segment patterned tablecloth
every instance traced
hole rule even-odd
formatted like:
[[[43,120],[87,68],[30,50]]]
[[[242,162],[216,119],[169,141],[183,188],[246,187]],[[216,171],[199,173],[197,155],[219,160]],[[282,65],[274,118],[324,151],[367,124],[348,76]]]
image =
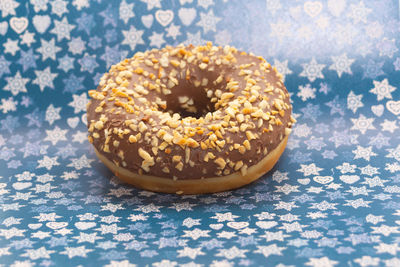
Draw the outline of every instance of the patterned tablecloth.
[[[133,1],[67,0],[0,0],[0,263],[6,266],[59,266],[70,265],[101,266],[144,266],[258,266],[262,265],[353,266],[400,266],[400,102],[399,1],[331,0],[327,1],[251,0],[139,0]],[[199,196],[180,196],[154,193],[135,189],[118,181],[96,157],[87,139],[85,105],[88,100],[87,90],[95,88],[100,76],[114,63],[139,51],[182,43],[204,44],[207,39],[219,45],[229,44],[265,57],[285,75],[285,82],[292,97],[295,116],[298,120],[283,156],[273,170],[257,182],[235,191]]]

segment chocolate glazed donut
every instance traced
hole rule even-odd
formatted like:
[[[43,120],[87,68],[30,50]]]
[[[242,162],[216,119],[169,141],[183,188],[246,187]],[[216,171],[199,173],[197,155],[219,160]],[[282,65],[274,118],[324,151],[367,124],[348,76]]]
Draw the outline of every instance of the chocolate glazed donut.
[[[291,115],[292,109],[288,93],[283,83],[281,74],[261,57],[239,51],[232,47],[217,47],[208,42],[206,46],[186,46],[171,47],[139,53],[111,67],[110,71],[103,76],[97,89],[88,91],[91,99],[87,107],[89,140],[94,146],[97,155],[115,174],[123,180],[138,187],[153,191],[183,194],[210,193],[236,188],[254,181],[272,168],[284,150],[292,126],[295,121]]]

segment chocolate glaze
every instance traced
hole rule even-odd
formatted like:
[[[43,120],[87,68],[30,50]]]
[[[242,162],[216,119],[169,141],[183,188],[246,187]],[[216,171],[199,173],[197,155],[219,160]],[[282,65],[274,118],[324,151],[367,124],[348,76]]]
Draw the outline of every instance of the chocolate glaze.
[[[239,160],[249,167],[256,164],[278,145],[284,136],[289,134],[293,121],[291,117],[292,109],[287,91],[279,73],[261,58],[238,51],[232,48],[213,47],[209,44],[203,47],[168,47],[161,50],[154,50],[139,54],[112,67],[109,73],[105,74],[99,87],[89,95],[93,96],[87,108],[89,133],[89,139],[100,153],[116,164],[136,173],[172,179],[196,179],[227,175],[246,168],[235,170],[235,165]],[[268,107],[263,109],[263,113],[274,112],[275,119],[262,119],[262,124],[259,128],[259,120],[249,115],[248,125],[255,125],[255,129],[247,129],[250,133],[250,138],[246,131],[230,132],[234,124],[241,126],[236,118],[231,118],[225,127],[217,141],[225,141],[225,145],[214,147],[209,146],[205,148],[200,145],[216,132],[207,126],[214,124],[221,124],[228,113],[227,109],[235,99],[248,100],[253,94],[245,77],[253,79],[260,88],[254,95],[259,94],[251,104],[257,110],[263,98],[268,103]],[[196,141],[197,145],[181,145],[173,143],[164,148],[159,148],[164,138],[157,136],[161,128],[173,136],[173,129],[162,122],[164,115],[173,112],[200,118],[187,119],[182,118],[177,121],[182,125],[174,129],[185,137]],[[168,67],[161,67],[166,75],[174,73],[178,84],[171,87],[171,94],[164,94],[162,90],[145,88],[146,92],[140,91],[134,98],[129,92],[148,82],[156,84],[154,77],[150,79],[151,73],[160,78],[161,57],[167,55],[169,62]],[[216,96],[218,89],[223,93],[229,92],[227,86],[230,81],[238,81],[238,89],[232,92],[233,96],[218,107],[212,99],[219,101],[221,97]],[[111,91],[115,87],[133,98],[136,113],[129,113],[126,108],[115,102],[129,103],[128,98]],[[122,73],[119,69],[130,72],[132,77],[124,77],[125,87],[119,85],[106,87],[108,82],[117,82],[117,76]],[[248,139],[251,149],[242,153],[237,149],[230,149],[236,144],[242,145]],[[143,167],[144,157],[138,154],[141,148],[151,157],[148,168]],[[127,126],[125,121],[133,119],[136,126],[145,125],[145,130]],[[201,118],[206,118],[208,112],[217,114],[212,120],[202,123]],[[203,133],[184,134],[185,129],[197,129],[202,129]],[[130,142],[129,137],[141,133],[141,138],[136,142]],[[179,100],[180,96],[186,100],[185,96],[194,103],[183,105]],[[216,157],[205,162],[205,156],[210,152]],[[161,78],[160,83],[168,86],[168,78]],[[102,127],[94,127],[103,115]],[[219,83],[213,84],[222,74],[223,80]],[[154,61],[154,65],[144,63],[146,59]],[[220,156],[226,164],[215,162]],[[172,63],[174,59],[183,65],[176,66]],[[240,105],[238,114],[244,110],[244,104]],[[142,96],[148,101],[141,102],[138,98]],[[103,101],[102,110],[95,112]],[[190,55],[195,55],[195,60],[189,61]],[[213,93],[211,97],[206,96],[210,89]],[[229,62],[217,62],[227,58]],[[247,70],[249,74],[243,74],[243,70]],[[125,130],[130,133],[121,134]],[[196,56],[199,52],[203,56]],[[109,149],[105,148],[107,142]],[[252,134],[257,136],[252,139]],[[276,106],[275,101],[280,102]]]

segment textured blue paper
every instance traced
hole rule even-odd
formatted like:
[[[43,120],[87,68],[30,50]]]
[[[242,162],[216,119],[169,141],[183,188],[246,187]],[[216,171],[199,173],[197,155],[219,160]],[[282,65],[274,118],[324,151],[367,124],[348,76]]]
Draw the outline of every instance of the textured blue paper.
[[[0,263],[6,266],[60,266],[67,265],[104,266],[144,266],[255,266],[266,265],[295,266],[400,266],[400,100],[399,1],[364,1],[342,0],[319,1],[155,0],[125,1],[54,0],[0,0]],[[234,191],[202,196],[179,196],[153,193],[136,189],[121,183],[96,157],[86,138],[85,105],[88,99],[87,90],[95,88],[100,76],[114,63],[139,51],[182,43],[204,44],[207,39],[219,45],[229,44],[265,57],[285,75],[287,87],[292,96],[294,115],[298,120],[283,156],[273,170],[255,183]]]

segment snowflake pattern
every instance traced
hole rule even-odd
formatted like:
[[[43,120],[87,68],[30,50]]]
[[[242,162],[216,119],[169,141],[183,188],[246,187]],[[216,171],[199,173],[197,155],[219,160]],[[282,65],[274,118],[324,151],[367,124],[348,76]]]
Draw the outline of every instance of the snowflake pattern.
[[[258,266],[267,264],[273,266],[400,266],[400,139],[399,44],[400,29],[397,15],[398,5],[392,1],[332,0],[300,1],[278,0],[254,1],[201,0],[142,0],[138,1],[40,0],[21,1],[0,0],[0,100],[0,225],[0,262],[5,266],[58,266],[62,265],[139,266]],[[237,190],[207,195],[187,196],[160,194],[136,189],[121,182],[97,158],[87,139],[86,116],[87,91],[96,87],[102,74],[112,65],[136,52],[181,43],[204,44],[207,39],[219,45],[233,45],[239,49],[263,56],[281,72],[293,102],[293,115],[297,121],[288,142],[287,149],[273,170],[256,182]]]

